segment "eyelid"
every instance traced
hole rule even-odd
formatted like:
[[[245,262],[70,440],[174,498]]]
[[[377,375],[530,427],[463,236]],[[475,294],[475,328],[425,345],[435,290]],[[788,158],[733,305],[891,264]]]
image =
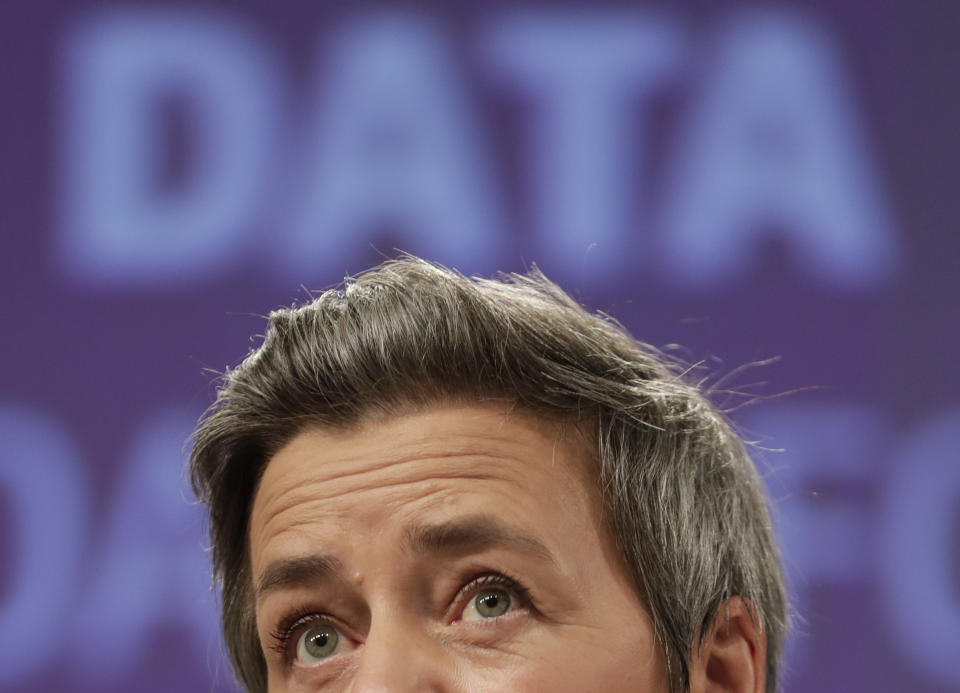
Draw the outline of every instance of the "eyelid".
[[[328,625],[335,628],[344,639],[351,642],[351,650],[355,645],[355,639],[351,637],[350,632],[339,619],[319,610],[310,608],[305,608],[292,611],[280,620],[275,628],[270,634],[273,643],[269,648],[279,653],[283,657],[284,665],[288,667],[293,666],[296,660],[295,648],[300,635],[307,629],[316,625]]]
[[[484,589],[495,588],[501,589],[511,594],[517,601],[517,607],[532,612],[536,610],[528,589],[517,579],[499,572],[488,572],[476,576],[470,580],[459,590],[452,603],[451,610],[454,616],[449,622],[454,623],[462,621],[464,611],[472,598]],[[493,621],[500,617],[496,617],[488,620]]]

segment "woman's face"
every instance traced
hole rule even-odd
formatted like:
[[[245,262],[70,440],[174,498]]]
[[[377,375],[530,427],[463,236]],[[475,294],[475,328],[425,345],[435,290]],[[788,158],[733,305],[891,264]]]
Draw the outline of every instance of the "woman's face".
[[[463,405],[373,421],[347,431],[311,429],[296,436],[270,460],[255,496],[249,532],[259,638],[267,661],[270,691],[444,691],[650,692],[667,690],[665,667],[649,621],[599,515],[600,503],[584,450],[558,428],[497,407]]]

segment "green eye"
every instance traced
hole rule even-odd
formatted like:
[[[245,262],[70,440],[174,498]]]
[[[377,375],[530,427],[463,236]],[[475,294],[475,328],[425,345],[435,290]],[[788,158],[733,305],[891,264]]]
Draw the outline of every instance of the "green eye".
[[[337,651],[339,640],[339,634],[335,627],[328,625],[316,625],[305,631],[300,637],[297,644],[297,660],[304,664],[311,664],[331,656]]]
[[[511,599],[509,595],[506,591],[499,589],[488,589],[480,592],[474,599],[474,606],[478,615],[484,618],[494,618],[502,615],[510,609],[511,603]]]

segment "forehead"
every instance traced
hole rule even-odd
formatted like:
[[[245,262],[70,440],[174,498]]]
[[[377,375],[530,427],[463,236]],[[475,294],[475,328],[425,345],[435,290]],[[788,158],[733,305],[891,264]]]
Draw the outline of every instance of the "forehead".
[[[461,516],[492,513],[509,522],[562,540],[563,532],[599,530],[597,487],[588,451],[576,430],[498,406],[450,405],[408,414],[371,420],[348,430],[313,428],[300,433],[270,459],[255,496],[250,525],[251,556],[254,568],[281,553],[306,553],[317,550],[319,544],[348,540],[359,532],[399,533],[423,523],[446,521]]]

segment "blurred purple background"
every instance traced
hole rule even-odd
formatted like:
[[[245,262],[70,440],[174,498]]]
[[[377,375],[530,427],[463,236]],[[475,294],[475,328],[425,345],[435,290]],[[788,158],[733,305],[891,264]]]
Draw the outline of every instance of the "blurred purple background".
[[[720,377],[749,362],[781,356],[775,364],[732,375],[730,387],[766,394],[813,388],[735,411],[772,491],[797,616],[783,680],[784,691],[960,691],[960,330],[956,305],[960,287],[960,79],[960,4],[839,0],[776,6],[693,1],[661,5],[436,2],[407,9],[373,3],[221,2],[165,4],[21,3],[4,5],[0,27],[2,194],[0,438],[0,691],[234,691],[222,653],[200,518],[183,478],[184,440],[212,397],[211,372],[238,362],[264,329],[264,315],[403,249],[475,274],[538,266],[586,304],[613,314],[645,342],[684,345],[681,355]]]

